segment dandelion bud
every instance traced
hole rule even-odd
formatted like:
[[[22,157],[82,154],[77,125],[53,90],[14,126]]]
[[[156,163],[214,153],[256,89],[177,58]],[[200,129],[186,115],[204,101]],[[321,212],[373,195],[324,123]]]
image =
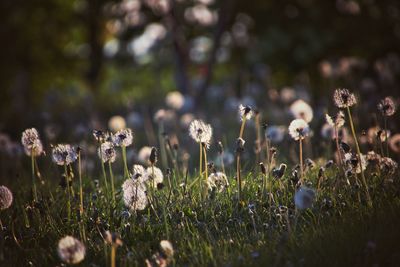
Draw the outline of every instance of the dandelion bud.
[[[260,169],[262,174],[265,175],[267,174],[267,171],[265,165],[261,162],[258,164],[260,165]]]
[[[149,160],[151,164],[151,165],[155,165],[158,159],[158,157],[157,148],[153,147],[152,147],[150,155]]]

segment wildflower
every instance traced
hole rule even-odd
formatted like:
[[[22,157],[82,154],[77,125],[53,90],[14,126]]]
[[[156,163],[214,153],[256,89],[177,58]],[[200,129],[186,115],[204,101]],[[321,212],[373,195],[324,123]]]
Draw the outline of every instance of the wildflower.
[[[242,122],[243,118],[247,119],[245,120],[249,120],[251,119],[253,115],[253,111],[251,107],[249,106],[243,106],[241,103],[239,106],[239,115]]]
[[[86,252],[86,248],[85,247],[80,241],[75,238],[71,236],[66,236],[60,240],[58,244],[58,254],[61,260],[68,264],[77,264],[83,260],[85,256]]]
[[[305,138],[309,134],[310,130],[308,123],[302,119],[294,119],[290,124],[288,130],[289,128],[289,133],[291,137],[295,140],[301,140]]]
[[[366,169],[368,162],[367,163],[367,158],[365,155],[361,154],[361,165],[358,158],[355,154],[351,153],[345,153],[344,158],[345,163],[348,165],[349,169],[358,174],[362,172]]]
[[[383,157],[380,161],[379,165],[382,172],[386,175],[394,175],[397,169],[398,165],[394,160],[388,157]]]
[[[103,143],[105,141],[109,138],[109,134],[106,132],[104,132],[100,130],[93,130],[92,133],[97,142]]]
[[[358,103],[357,102],[355,95],[352,93],[347,89],[341,89],[339,88],[335,90],[334,95],[334,104],[339,108],[345,108],[350,107]]]
[[[114,116],[109,119],[108,124],[109,129],[113,132],[117,132],[118,131],[126,128],[126,123],[125,119],[121,116],[117,116],[119,115],[115,116]]]
[[[335,128],[339,129],[344,126],[345,120],[345,116],[343,112],[341,111],[339,111],[336,115],[332,117],[327,114],[325,115],[326,121],[331,127],[337,127]]]
[[[309,123],[312,121],[313,117],[313,111],[310,105],[308,104],[303,100],[299,99],[292,103],[290,107],[290,111],[294,118],[298,119],[302,119],[308,123]]]
[[[314,190],[310,188],[303,186],[296,191],[294,198],[295,204],[298,209],[302,210],[307,209],[311,207],[314,201],[316,194]]]
[[[29,128],[31,129],[26,129],[22,134],[21,142],[24,147],[25,153],[30,157],[32,153],[34,157],[41,155],[43,152],[44,154],[43,147],[42,142],[41,142],[38,131],[34,128]]]
[[[146,171],[147,173],[147,183],[151,186],[155,188],[159,188],[162,186],[163,180],[164,177],[162,172],[159,168],[152,166],[153,167],[148,167]]]
[[[148,201],[146,193],[146,187],[140,180],[128,179],[123,183],[122,187],[123,193],[123,200],[126,207],[133,211],[138,210],[144,210],[148,204]]]
[[[115,151],[113,143],[107,141],[103,143],[102,143],[99,149],[98,150],[98,155],[100,159],[101,159],[103,163],[110,162],[114,162],[116,158],[116,151]]]
[[[56,164],[61,166],[70,164],[77,160],[78,156],[78,154],[74,147],[68,144],[59,144],[53,148],[52,151],[52,156],[53,162],[57,163]]]
[[[168,107],[175,110],[180,110],[184,105],[185,101],[185,97],[178,91],[172,91],[167,94],[165,98],[165,102]]]
[[[210,190],[217,189],[219,193],[220,192],[224,191],[227,186],[229,186],[229,183],[226,176],[223,172],[214,172],[210,174],[207,179],[207,183]]]
[[[162,240],[160,243],[160,252],[155,252],[150,259],[146,259],[146,266],[149,267],[165,267],[169,265],[173,258],[174,252],[173,246],[172,245],[170,241],[166,240]]]
[[[283,141],[285,132],[285,127],[281,126],[269,126],[268,128],[267,126],[265,133],[267,138],[273,143],[279,143]]]
[[[120,146],[126,147],[131,145],[133,141],[133,134],[131,129],[128,128],[117,131],[112,137],[112,140],[114,145],[119,147]]]
[[[397,108],[395,103],[393,99],[390,97],[386,97],[385,99],[381,100],[377,107],[379,108],[377,109],[381,112],[382,116],[386,116],[386,117],[394,115],[394,112],[395,114]]]
[[[148,178],[146,177],[147,175],[146,170],[142,165],[136,164],[132,166],[132,175],[133,179],[137,179],[143,181]]]
[[[396,153],[400,153],[400,134],[396,134],[392,136],[389,140],[389,145],[391,149],[392,150]]]
[[[12,204],[13,200],[13,195],[11,191],[5,186],[0,186],[0,210],[4,210],[9,208]]]
[[[209,147],[212,136],[212,129],[211,125],[207,124],[200,120],[193,120],[189,127],[189,135],[198,143],[204,144],[207,148]]]

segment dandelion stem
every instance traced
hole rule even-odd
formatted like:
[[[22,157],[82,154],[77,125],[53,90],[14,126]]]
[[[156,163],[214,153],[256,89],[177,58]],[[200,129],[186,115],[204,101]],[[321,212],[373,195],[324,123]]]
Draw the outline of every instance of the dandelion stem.
[[[128,169],[127,164],[126,147],[124,146],[121,147],[122,149],[123,162],[124,166],[124,179],[127,179],[128,177],[128,171],[129,173]]]
[[[100,158],[102,169],[103,176],[106,190],[106,194],[108,191],[108,185],[106,173],[104,163],[102,157],[103,156],[100,156]],[[100,155],[101,155],[103,155],[101,143],[100,144],[99,148],[100,150]]]
[[[241,183],[240,166],[240,153],[238,153],[237,156],[237,166],[236,164],[237,178],[238,194],[238,200],[240,203],[241,199]]]
[[[202,145],[200,141],[199,146],[200,151],[199,162],[199,177],[203,176],[202,175],[202,163],[203,159],[202,150]],[[200,189],[202,189],[202,186],[203,188],[201,177],[199,180],[200,185]]]
[[[239,137],[242,138],[243,136],[245,126],[246,122],[246,117],[244,114],[242,118],[242,122],[241,124]]]
[[[203,145],[204,156],[205,170],[204,181],[207,182],[208,177],[208,173],[207,158],[207,154],[206,147],[207,146]]]
[[[365,177],[361,159],[361,153],[357,138],[355,130],[354,125],[352,118],[351,111],[349,107],[347,107],[347,111],[349,118],[352,134],[355,141],[356,148],[358,157],[358,161],[360,165],[361,175],[363,184],[364,184],[367,201],[369,206],[372,206],[372,202],[369,194],[368,185],[367,185]]]
[[[34,150],[32,147],[31,152],[31,161],[32,177],[33,194],[33,198],[36,203],[38,199],[37,192],[35,177],[35,173],[34,156]]]
[[[303,160],[302,141],[302,137],[300,137],[299,140],[299,153],[300,169],[300,184],[303,185]]]
[[[83,207],[83,192],[82,179],[81,162],[81,154],[79,150],[78,155],[78,171],[80,186],[80,213],[82,216],[84,208]]]
[[[111,162],[109,161],[108,163],[109,167],[109,171],[111,183],[112,197],[113,201],[113,205],[117,204],[116,203],[115,196],[114,178],[114,175],[113,175]]]
[[[67,206],[68,222],[70,222],[71,218],[71,197],[70,192],[69,177],[68,172],[67,165],[64,165],[64,171],[65,175],[66,187],[68,199]]]
[[[116,245],[112,245],[111,252],[111,267],[116,267]]]

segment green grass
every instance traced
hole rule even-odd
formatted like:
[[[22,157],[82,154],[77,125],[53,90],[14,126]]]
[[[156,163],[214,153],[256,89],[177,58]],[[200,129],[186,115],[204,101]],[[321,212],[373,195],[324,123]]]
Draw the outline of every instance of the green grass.
[[[273,181],[273,192],[278,206],[268,202],[268,198],[262,195],[262,178],[260,174],[247,173],[244,177],[243,201],[239,203],[236,198],[236,187],[234,178],[230,176],[230,186],[227,191],[220,193],[209,192],[207,199],[202,199],[198,185],[188,188],[178,186],[185,180],[180,176],[171,176],[172,189],[166,179],[164,189],[153,192],[154,210],[150,208],[136,214],[132,212],[129,218],[121,215],[126,210],[121,199],[122,177],[117,175],[117,206],[113,207],[102,186],[102,177],[98,176],[100,187],[96,189],[92,177],[84,177],[84,191],[85,215],[81,219],[85,227],[87,256],[79,266],[110,266],[110,249],[103,240],[101,234],[106,230],[118,233],[125,244],[117,250],[117,266],[143,266],[145,260],[158,250],[159,241],[166,239],[171,241],[175,249],[174,266],[319,266],[371,266],[376,263],[380,266],[395,266],[400,260],[399,230],[400,214],[399,182],[395,178],[393,183],[387,181],[387,177],[376,177],[368,176],[373,200],[373,208],[368,207],[362,190],[348,186],[333,167],[326,172],[327,179],[323,182],[312,209],[296,212],[293,201],[294,188],[289,181],[289,170],[281,181],[281,190],[278,181]],[[83,240],[77,216],[79,204],[77,173],[75,171],[73,214],[71,222],[67,222],[66,195],[63,189],[52,181],[61,174],[51,169],[42,175],[47,182],[39,187],[41,201],[35,204],[31,202],[29,183],[24,183],[25,177],[10,183],[15,199],[11,208],[1,212],[1,219],[5,227],[1,246],[2,266],[53,266],[61,264],[56,250],[58,240],[67,234]],[[306,180],[316,187],[317,167],[306,173]],[[248,204],[254,204],[254,210],[250,211]],[[189,184],[195,177],[188,177]],[[326,204],[328,198],[332,205]],[[358,196],[360,192],[361,204]]]

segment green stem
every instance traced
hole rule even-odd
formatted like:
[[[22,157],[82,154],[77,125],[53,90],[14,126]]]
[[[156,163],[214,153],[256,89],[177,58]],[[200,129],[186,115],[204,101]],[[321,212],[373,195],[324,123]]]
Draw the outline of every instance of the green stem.
[[[116,203],[115,194],[114,179],[114,175],[113,175],[111,162],[109,160],[108,164],[110,177],[111,183],[112,197],[113,201],[113,205],[117,204]]]
[[[246,122],[246,118],[244,115],[242,118],[242,122],[241,124],[239,137],[242,138],[243,136],[245,126]]]
[[[68,172],[67,165],[64,165],[64,170],[66,183],[66,187],[68,199],[67,206],[68,218],[68,222],[70,222],[71,218],[71,198],[70,194],[69,177]]]
[[[33,154],[34,149],[32,147],[31,152],[31,162],[32,178],[33,194],[34,201],[37,202],[38,199],[37,192],[35,177],[35,171],[34,156],[34,152]]]
[[[84,211],[83,204],[83,192],[82,179],[81,162],[81,154],[82,153],[78,152],[78,170],[80,186],[80,214],[83,215],[83,209]]]
[[[240,155],[238,152],[237,159],[237,166],[236,164],[237,178],[238,194],[238,200],[240,203],[241,199],[241,183],[240,166]]]
[[[127,179],[128,177],[128,173],[129,173],[127,165],[126,147],[124,146],[122,146],[122,154],[123,158],[124,170],[124,179]]]
[[[347,111],[350,123],[352,134],[355,141],[356,148],[358,157],[358,159],[360,166],[362,181],[365,188],[366,198],[367,196],[367,201],[369,206],[372,206],[372,202],[369,194],[368,185],[367,185],[365,177],[363,168],[362,167],[361,155],[361,151],[359,146],[355,130],[354,124],[352,118],[351,112],[349,107],[347,107]]]
[[[302,141],[302,137],[300,137],[299,142],[299,153],[300,169],[300,184],[303,185],[303,157]]]
[[[108,185],[106,173],[104,163],[102,159],[102,150],[101,143],[99,148],[100,150],[100,158],[102,170],[105,185],[106,191],[106,195],[108,192]]]

